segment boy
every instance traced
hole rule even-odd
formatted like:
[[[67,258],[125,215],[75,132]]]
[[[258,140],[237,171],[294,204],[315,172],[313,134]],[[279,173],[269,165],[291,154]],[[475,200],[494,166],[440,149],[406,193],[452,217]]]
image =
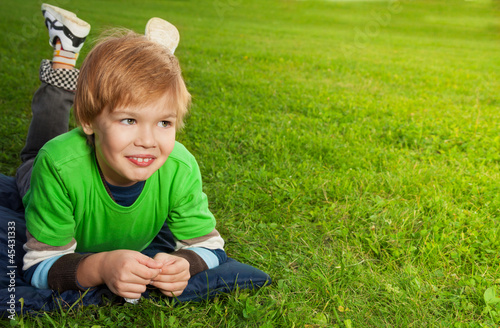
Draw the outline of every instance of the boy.
[[[190,100],[174,51],[179,41],[178,31],[168,22],[154,17],[147,23],[145,36],[130,32],[108,37],[97,44],[85,59],[80,72],[73,67],[91,26],[64,9],[44,4],[42,9],[54,54],[52,62],[43,60],[40,71],[41,86],[34,95],[32,105],[33,116],[25,146],[21,154],[22,163],[16,177],[25,208],[27,235],[23,270],[26,280],[36,287],[58,290],[80,290],[104,284],[114,293],[125,298],[138,299],[150,284],[168,296],[178,296],[183,292],[191,276],[224,263],[227,257],[223,249],[224,242],[215,228],[215,220],[208,208],[207,196],[202,192],[200,171],[194,158],[175,138],[175,133],[181,128]],[[69,111],[74,102],[75,117],[82,127],[68,132]]]

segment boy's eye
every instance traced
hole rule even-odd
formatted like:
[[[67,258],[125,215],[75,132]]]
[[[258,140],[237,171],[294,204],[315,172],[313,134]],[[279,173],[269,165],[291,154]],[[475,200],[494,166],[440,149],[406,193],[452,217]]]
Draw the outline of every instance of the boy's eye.
[[[134,119],[125,119],[121,120],[121,123],[128,125],[132,125],[136,122],[135,121]]]
[[[161,127],[167,127],[171,126],[171,122],[169,121],[160,121],[159,123],[158,121],[158,126]]]

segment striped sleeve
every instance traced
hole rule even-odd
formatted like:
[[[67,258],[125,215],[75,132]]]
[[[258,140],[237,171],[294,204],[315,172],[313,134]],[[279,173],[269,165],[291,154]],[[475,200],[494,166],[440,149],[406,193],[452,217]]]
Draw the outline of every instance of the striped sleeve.
[[[48,274],[53,264],[61,257],[65,255],[74,253],[77,245],[75,238],[69,243],[63,246],[53,246],[37,241],[27,230],[27,241],[23,247],[26,253],[23,259],[23,271],[27,272],[30,278],[30,284],[38,288],[49,288],[48,283]]]
[[[226,257],[223,250],[224,246],[224,241],[217,230],[213,228],[213,231],[207,235],[191,239],[183,240],[176,240],[176,250],[189,250],[194,252],[203,259],[209,269],[214,268],[225,262]],[[224,253],[223,256],[221,256],[221,253]]]
[[[217,230],[213,228],[213,231],[206,235],[199,237],[191,239],[182,240],[178,240],[176,244],[176,249],[182,249],[190,247],[201,247],[209,249],[224,249],[224,241]]]

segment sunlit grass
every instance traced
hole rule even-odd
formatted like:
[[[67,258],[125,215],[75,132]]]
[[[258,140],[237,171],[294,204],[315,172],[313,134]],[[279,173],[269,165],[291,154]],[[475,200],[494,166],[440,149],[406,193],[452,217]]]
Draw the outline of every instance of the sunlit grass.
[[[145,301],[135,307],[110,304],[22,319],[25,326],[120,326],[185,327],[189,326],[218,327],[498,327],[500,306],[490,294],[499,285],[500,129],[498,124],[500,79],[500,32],[499,7],[496,2],[432,1],[365,2],[283,1],[226,1],[214,2],[182,1],[72,1],[65,6],[93,24],[92,41],[103,27],[121,25],[141,31],[150,16],[161,16],[179,26],[182,41],[177,51],[193,101],[191,114],[179,138],[197,157],[204,179],[204,186],[230,256],[268,272],[276,283],[256,293],[238,292],[204,303],[188,303],[175,308],[162,301]],[[13,175],[30,119],[30,98],[37,86],[37,68],[42,58],[51,57],[37,1],[25,1],[4,4],[0,22],[6,37],[1,39],[1,151],[0,172]],[[21,44],[12,52],[12,41],[21,40]]]

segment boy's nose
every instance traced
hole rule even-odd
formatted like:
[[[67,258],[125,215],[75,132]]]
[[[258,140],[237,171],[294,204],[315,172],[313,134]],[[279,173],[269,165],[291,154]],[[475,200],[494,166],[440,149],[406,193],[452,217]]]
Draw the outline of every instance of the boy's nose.
[[[152,130],[148,128],[141,128],[139,134],[136,139],[136,146],[147,148],[150,148],[155,146],[155,139],[154,134]]]

